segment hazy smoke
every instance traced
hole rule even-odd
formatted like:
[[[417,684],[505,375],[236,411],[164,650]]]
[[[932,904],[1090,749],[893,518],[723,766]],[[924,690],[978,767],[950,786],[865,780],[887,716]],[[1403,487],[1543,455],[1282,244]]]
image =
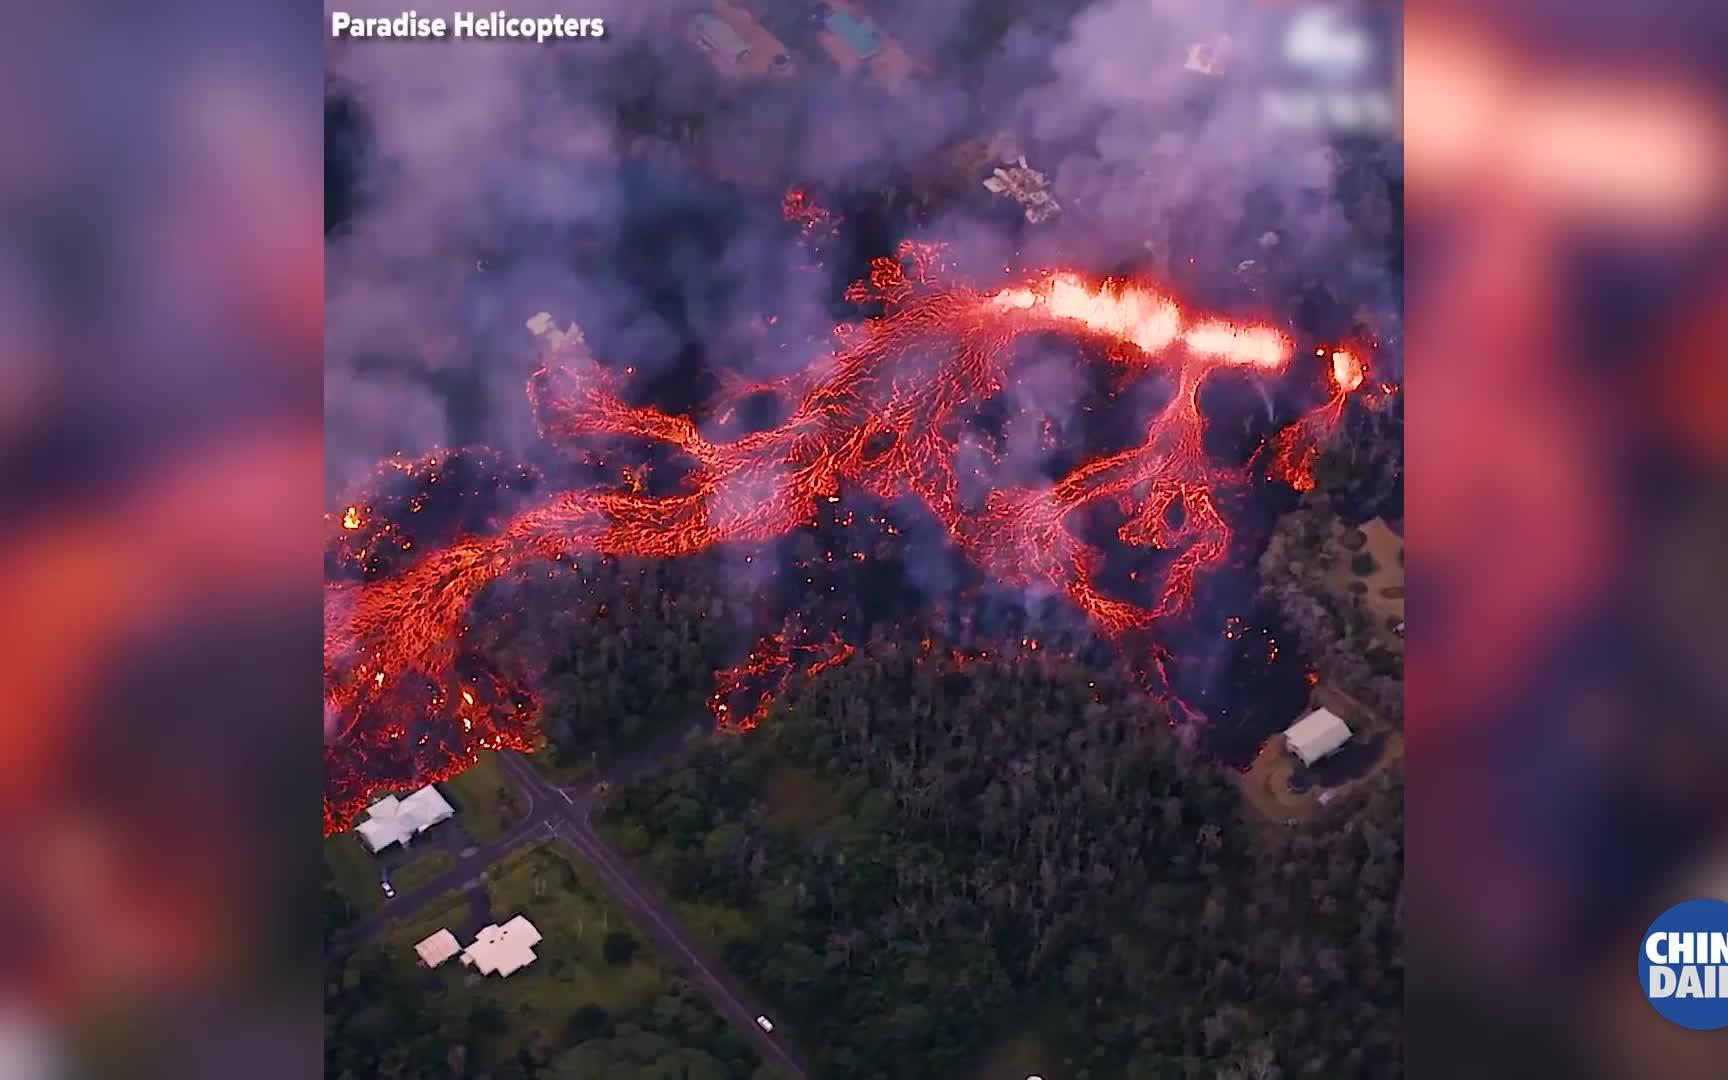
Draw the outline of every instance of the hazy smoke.
[[[328,420],[333,477],[349,481],[381,454],[476,437],[475,424],[452,425],[442,369],[462,368],[461,393],[486,397],[480,436],[508,447],[528,438],[518,409],[502,401],[520,392],[527,315],[545,308],[582,320],[609,363],[660,364],[691,334],[744,367],[783,371],[800,335],[823,331],[835,283],[793,272],[786,228],[758,211],[722,210],[691,184],[646,182],[621,160],[612,121],[619,101],[652,94],[662,109],[706,112],[707,127],[693,151],[663,147],[670,171],[687,155],[708,175],[865,188],[926,169],[942,145],[1012,129],[1071,214],[1019,237],[958,210],[928,228],[958,247],[962,264],[993,267],[1052,255],[1102,268],[1130,261],[1181,272],[1229,275],[1244,257],[1241,236],[1261,234],[1266,214],[1308,241],[1280,248],[1286,259],[1340,231],[1336,204],[1307,194],[1329,190],[1331,165],[1314,136],[1274,137],[1261,121],[1260,103],[1273,25],[1269,9],[1140,0],[1107,0],[1084,9],[1065,27],[1026,20],[991,59],[962,61],[943,52],[968,36],[957,12],[949,25],[923,23],[915,44],[931,72],[911,96],[888,98],[867,80],[836,77],[822,56],[798,54],[803,73],[777,90],[762,86],[716,101],[702,56],[684,40],[679,21],[629,8],[583,10],[609,19],[606,39],[550,45],[450,42],[336,42],[330,56],[333,87],[357,100],[372,138],[359,215],[328,252]],[[619,253],[619,231],[625,214],[665,218],[665,252]],[[1189,44],[1229,35],[1228,74],[1211,79],[1183,68]],[[650,298],[619,262],[652,260],[688,325],[683,331],[666,322],[667,297]],[[744,217],[714,247],[678,238],[702,227],[681,214]],[[782,317],[767,355],[752,317],[766,311]],[[488,251],[498,260],[494,275],[478,274],[475,261]],[[568,238],[579,232],[590,246],[586,262]]]
[[[923,235],[949,243],[956,266],[984,278],[1008,268],[1059,261],[1094,271],[1149,267],[1208,304],[1273,306],[1271,293],[1250,291],[1237,266],[1252,257],[1275,278],[1330,257],[1349,235],[1333,191],[1335,161],[1318,135],[1271,132],[1260,111],[1280,20],[1275,8],[1149,0],[1100,0],[1067,19],[1042,11],[1016,25],[990,57],[965,56],[974,10],[883,16],[887,31],[907,41],[929,69],[912,92],[892,98],[866,78],[837,76],[821,55],[789,42],[801,71],[792,78],[716,94],[707,59],[684,39],[682,21],[627,8],[583,11],[609,20],[606,39],[545,46],[456,42],[348,42],[330,53],[333,88],[355,99],[372,136],[358,215],[329,248],[327,421],[331,484],[353,484],[381,455],[470,440],[520,450],[534,438],[520,397],[533,357],[524,321],[537,310],[580,323],[601,362],[654,375],[697,343],[714,363],[758,376],[821,362],[840,282],[810,272],[776,206],[789,183],[857,194],[888,185],[919,187],[953,143],[1007,134],[1048,177],[1065,214],[1036,228],[976,190],[983,174],[955,178],[973,202],[925,218]],[[1023,381],[1009,393],[1044,410],[1043,420],[1006,423],[997,446],[1001,485],[1043,484],[1050,443],[1075,447],[1093,419],[1067,357],[1028,354]],[[674,121],[659,135],[623,136],[614,128],[621,109],[646,100],[658,114],[702,118],[693,140]],[[919,587],[940,594],[954,581],[938,543],[907,556]],[[1229,38],[1225,73],[1212,78],[1183,66],[1190,45]],[[739,582],[764,574],[761,560],[739,568]],[[1167,395],[1154,375],[1140,396]]]

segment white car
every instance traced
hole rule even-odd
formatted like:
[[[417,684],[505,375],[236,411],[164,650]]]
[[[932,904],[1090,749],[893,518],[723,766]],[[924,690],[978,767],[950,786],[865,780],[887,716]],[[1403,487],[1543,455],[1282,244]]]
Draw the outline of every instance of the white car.
[[[764,1015],[760,1015],[755,1018],[756,1023],[765,1033],[771,1033],[774,1028],[773,1023]]]
[[[396,892],[392,884],[388,879],[381,880],[381,888],[387,900],[395,897]]]

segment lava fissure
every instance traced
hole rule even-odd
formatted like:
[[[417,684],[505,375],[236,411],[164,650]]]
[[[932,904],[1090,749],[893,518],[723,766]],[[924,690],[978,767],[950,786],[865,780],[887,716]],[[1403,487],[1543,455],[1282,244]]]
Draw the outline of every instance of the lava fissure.
[[[398,743],[414,731],[419,745],[443,748],[433,774],[457,772],[479,748],[530,747],[534,712],[524,687],[498,677],[461,675],[456,661],[470,605],[485,586],[532,560],[570,558],[586,553],[672,558],[726,543],[756,544],[816,523],[818,505],[849,486],[886,501],[913,499],[924,506],[966,557],[1003,585],[1038,586],[1066,596],[1105,633],[1114,637],[1186,610],[1198,575],[1226,557],[1232,534],[1219,505],[1221,493],[1247,485],[1250,470],[1208,460],[1198,390],[1211,373],[1229,368],[1267,379],[1287,369],[1295,343],[1277,327],[1188,314],[1176,300],[1143,283],[1053,271],[989,292],[941,281],[938,251],[905,243],[896,259],[879,258],[847,297],[880,305],[880,315],[837,329],[838,345],[820,363],[784,379],[727,393],[772,391],[793,403],[784,423],[725,442],[706,437],[693,419],[625,402],[612,373],[593,359],[579,333],[531,323],[542,343],[543,363],[526,389],[541,437],[559,445],[615,436],[669,446],[690,463],[680,491],[650,495],[634,473],[620,487],[562,491],[528,506],[491,531],[430,548],[385,577],[329,584],[325,604],[326,715],[335,717],[325,831],[343,830],[376,791],[425,778],[371,775],[337,750],[344,738]],[[1172,380],[1176,390],[1135,447],[1082,463],[1047,487],[995,489],[977,506],[962,498],[957,463],[966,435],[961,414],[1004,393],[1016,340],[1053,331],[1102,346],[1128,379],[1155,371]],[[767,637],[740,667],[719,673],[712,703],[723,728],[753,727],[789,670],[815,671],[851,654],[839,637],[819,640],[790,627]],[[1171,550],[1174,556],[1145,605],[1105,595],[1093,581],[1105,554],[1068,530],[1070,514],[1108,500],[1127,512],[1115,535],[1125,545]],[[1274,439],[1272,475],[1299,488],[1312,483],[1312,461],[1367,371],[1352,352],[1334,353],[1331,399]],[[830,233],[835,221],[808,200],[788,198],[787,213],[809,233]],[[364,514],[355,504],[335,524],[352,533]]]

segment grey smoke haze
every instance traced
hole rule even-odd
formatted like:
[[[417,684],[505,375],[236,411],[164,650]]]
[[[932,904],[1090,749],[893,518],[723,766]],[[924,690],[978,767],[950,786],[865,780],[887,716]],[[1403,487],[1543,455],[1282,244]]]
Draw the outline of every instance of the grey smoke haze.
[[[1151,252],[1156,262],[1172,249],[1171,220],[1202,230],[1201,256],[1214,255],[1221,265],[1237,265],[1226,250],[1231,235],[1245,222],[1251,191],[1268,191],[1292,213],[1308,193],[1330,194],[1334,167],[1318,135],[1269,129],[1262,114],[1262,95],[1278,66],[1268,8],[1165,0],[1102,0],[1083,11],[1070,26],[1068,39],[1050,55],[1054,80],[1026,91],[1019,104],[1020,127],[1033,137],[1063,142],[1075,132],[1093,132],[1080,151],[1053,163],[1052,186],[1068,202],[1089,206],[1090,240],[1108,262],[1132,256],[1136,250]],[[1221,34],[1230,40],[1226,77],[1213,80],[1198,78],[1182,66],[1187,44],[1214,40]],[[1325,198],[1302,219],[1284,218],[1281,227],[1305,233],[1315,243],[1340,236],[1344,223],[1335,203]],[[1193,120],[1189,104],[1202,95],[1208,99]],[[1151,57],[1175,52],[1175,58],[1154,62]]]
[[[963,70],[934,51],[922,54],[934,74],[914,95],[894,100],[826,71],[821,56],[799,56],[805,72],[779,95],[752,94],[748,106],[708,101],[703,60],[664,10],[615,2],[583,8],[609,21],[606,39],[548,45],[458,42],[341,42],[328,53],[332,81],[359,102],[374,141],[361,212],[328,250],[326,421],[332,485],[355,483],[381,455],[448,444],[447,399],[427,377],[455,366],[494,404],[519,398],[529,342],[521,322],[538,309],[581,320],[614,364],[650,365],[669,356],[679,336],[620,273],[603,263],[627,199],[643,197],[618,155],[611,118],[632,77],[653,79],[652,65],[622,62],[638,53],[662,60],[657,94],[717,112],[700,152],[707,172],[823,184],[865,180],[919,165],[946,142],[991,130],[968,130],[978,88],[995,90],[986,107],[1047,158],[1034,157],[1071,213],[1020,238],[963,210],[930,223],[929,233],[956,246],[956,263],[975,273],[1056,256],[1100,270],[1131,259],[1157,266],[1173,247],[1172,222],[1199,233],[1188,242],[1219,256],[1213,273],[1229,273],[1232,238],[1244,225],[1250,191],[1267,189],[1294,214],[1304,192],[1329,192],[1332,166],[1314,136],[1271,138],[1259,120],[1261,81],[1251,75],[1264,48],[1265,9],[1163,0],[1103,0],[1083,10],[1062,32],[1029,23],[1012,33],[996,59]],[[794,270],[804,259],[776,217],[737,228],[720,252],[674,246],[664,255],[695,332],[760,372],[781,371],[816,358],[829,323],[833,282]],[[1321,198],[1279,226],[1306,239],[1280,248],[1287,254],[1334,245],[1344,225],[1334,202]],[[1186,45],[1221,32],[1235,41],[1232,77],[1210,82],[1181,69]],[[521,408],[499,408],[486,419],[485,442],[517,448],[532,438]],[[919,15],[922,42],[955,42],[963,14],[945,9]],[[557,229],[584,230],[597,247],[589,263],[554,252],[549,236]],[[476,253],[502,249],[507,265],[477,281]],[[394,15],[401,9],[367,1],[343,6],[355,15]],[[1197,121],[1181,119],[1196,93],[1212,96]],[[551,14],[556,4],[514,4],[514,15]],[[760,311],[781,317],[770,335],[752,322]],[[680,187],[670,183],[662,196],[676,213]],[[1051,409],[1073,396],[1052,392],[1040,403]],[[717,275],[732,286],[722,294],[707,286]],[[378,356],[412,362],[379,367]]]

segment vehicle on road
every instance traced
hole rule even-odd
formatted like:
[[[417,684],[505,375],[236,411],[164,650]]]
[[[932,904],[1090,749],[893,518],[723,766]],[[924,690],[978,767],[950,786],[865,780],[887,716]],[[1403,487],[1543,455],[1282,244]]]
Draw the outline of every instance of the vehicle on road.
[[[764,1015],[759,1015],[754,1019],[758,1026],[766,1033],[771,1033],[774,1028],[773,1023]]]
[[[381,887],[386,899],[392,899],[397,895],[393,885],[388,878],[381,879]]]

